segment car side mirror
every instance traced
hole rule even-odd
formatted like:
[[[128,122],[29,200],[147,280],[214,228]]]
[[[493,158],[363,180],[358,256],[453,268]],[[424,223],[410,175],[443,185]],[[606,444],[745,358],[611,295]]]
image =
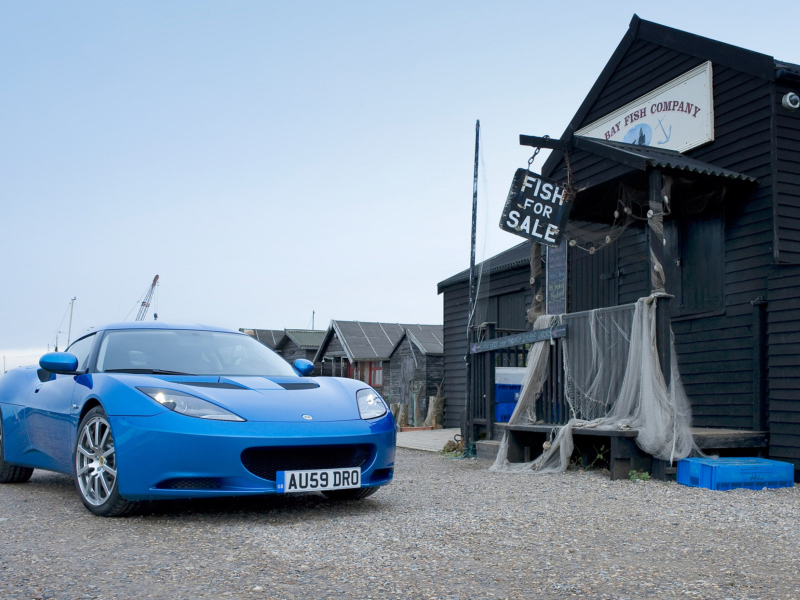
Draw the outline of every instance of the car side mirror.
[[[40,358],[39,364],[42,369],[51,373],[72,374],[78,369],[78,360],[76,356],[70,353],[64,352],[50,352]]]
[[[296,359],[293,364],[296,371],[302,376],[308,376],[312,374],[315,368],[314,363],[306,359]]]

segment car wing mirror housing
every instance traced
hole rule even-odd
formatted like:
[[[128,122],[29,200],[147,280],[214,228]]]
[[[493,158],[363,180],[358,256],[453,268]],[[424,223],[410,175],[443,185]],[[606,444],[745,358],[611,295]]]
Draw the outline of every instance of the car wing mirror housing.
[[[42,356],[39,361],[39,364],[42,369],[51,373],[66,374],[74,374],[78,367],[78,360],[76,356],[70,353],[64,352],[51,352]]]
[[[313,373],[314,369],[314,363],[306,359],[296,359],[293,364],[295,370],[302,376],[309,376]]]

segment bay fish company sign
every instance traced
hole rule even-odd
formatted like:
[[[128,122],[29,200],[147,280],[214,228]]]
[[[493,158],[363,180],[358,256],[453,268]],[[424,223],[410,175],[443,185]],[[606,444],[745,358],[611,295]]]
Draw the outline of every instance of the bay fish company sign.
[[[559,247],[572,205],[572,199],[567,192],[564,184],[542,177],[523,168],[516,171],[500,221],[500,228],[504,230],[547,246]]]
[[[714,119],[712,95],[712,63],[708,61],[615,111],[577,131],[578,136],[649,146],[684,152],[714,140]]]

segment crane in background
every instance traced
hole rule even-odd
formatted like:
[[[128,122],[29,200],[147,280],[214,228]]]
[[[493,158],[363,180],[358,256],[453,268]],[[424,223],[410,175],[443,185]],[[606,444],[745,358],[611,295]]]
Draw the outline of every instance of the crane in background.
[[[136,317],[135,321],[143,321],[150,306],[153,295],[155,289],[159,279],[158,274],[154,278],[150,287],[141,303],[138,313]],[[157,319],[157,314],[154,314],[154,318]]]

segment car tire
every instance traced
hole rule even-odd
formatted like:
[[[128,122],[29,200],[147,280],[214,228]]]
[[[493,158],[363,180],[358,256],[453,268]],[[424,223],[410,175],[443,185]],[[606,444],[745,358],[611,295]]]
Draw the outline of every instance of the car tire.
[[[4,457],[4,444],[2,424],[2,419],[0,415],[0,483],[23,483],[28,481],[32,476],[34,469],[28,467],[16,466],[5,462]]]
[[[360,500],[369,497],[378,491],[379,487],[366,487],[360,488],[328,491],[322,492],[325,496],[332,500],[340,501],[355,500]]]
[[[116,451],[109,421],[103,409],[98,406],[89,411],[80,422],[77,436],[73,463],[74,467],[73,474],[78,495],[86,508],[96,516],[109,517],[117,517],[132,514],[136,509],[139,503],[127,501],[119,493]]]

